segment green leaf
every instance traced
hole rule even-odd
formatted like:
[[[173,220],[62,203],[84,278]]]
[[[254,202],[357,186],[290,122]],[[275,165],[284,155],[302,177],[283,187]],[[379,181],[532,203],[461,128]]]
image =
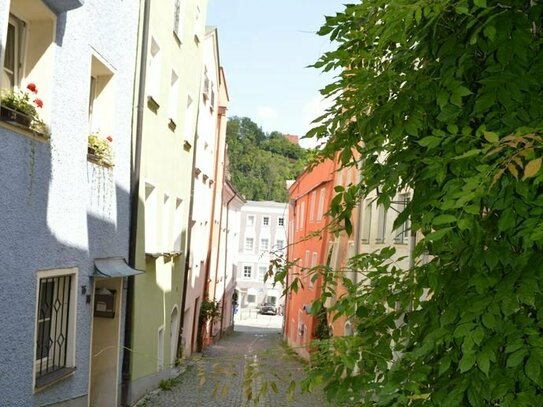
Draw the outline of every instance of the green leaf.
[[[496,33],[496,29],[494,25],[486,25],[483,31],[484,35],[492,41],[496,40],[495,39]]]
[[[506,366],[512,368],[516,367],[522,363],[524,359],[527,355],[527,352],[525,348],[523,348],[511,354],[507,360],[507,362]]]
[[[435,226],[456,222],[457,218],[455,216],[451,215],[444,214],[436,217],[432,220],[432,224]]]
[[[489,142],[493,144],[497,144],[499,141],[499,137],[497,133],[485,131],[483,134],[485,139]]]
[[[486,8],[487,6],[487,1],[485,0],[474,0],[474,5],[481,8]]]
[[[459,369],[461,373],[465,373],[465,372],[470,370],[474,365],[476,361],[476,355],[472,353],[467,353],[469,354],[464,354],[459,364]]]
[[[480,370],[487,376],[489,371],[490,365],[490,361],[487,353],[486,352],[482,352],[477,355],[477,364]]]
[[[496,325],[496,321],[494,315],[488,312],[482,315],[482,322],[485,327],[489,329],[494,329]]]
[[[536,358],[530,356],[527,361],[525,365],[525,374],[533,381],[538,385],[542,385],[542,383],[540,371],[540,365]]]
[[[438,146],[440,142],[440,138],[433,136],[427,136],[425,137],[419,141],[419,144],[424,147],[432,148]]]
[[[447,227],[433,232],[425,236],[425,240],[430,241],[438,241],[442,239],[452,228],[451,227]]]

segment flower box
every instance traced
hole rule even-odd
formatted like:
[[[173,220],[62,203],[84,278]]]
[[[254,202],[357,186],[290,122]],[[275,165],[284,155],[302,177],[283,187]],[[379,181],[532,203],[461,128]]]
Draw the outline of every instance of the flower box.
[[[0,106],[0,118],[1,120],[21,125],[25,127],[30,127],[32,119],[28,116],[23,113],[19,112],[15,110],[5,106]]]

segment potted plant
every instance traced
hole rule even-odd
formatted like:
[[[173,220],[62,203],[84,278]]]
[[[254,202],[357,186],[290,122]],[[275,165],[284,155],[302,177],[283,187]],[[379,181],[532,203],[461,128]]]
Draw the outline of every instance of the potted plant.
[[[90,160],[103,165],[109,166],[113,166],[113,155],[111,143],[113,142],[112,136],[108,136],[105,138],[100,137],[98,134],[90,134],[88,137],[88,157]]]
[[[36,85],[33,83],[29,83],[24,91],[18,88],[10,89],[3,89],[1,95],[0,118],[3,120],[11,122],[30,128],[33,121],[37,121],[42,123],[36,110],[43,107],[43,101],[39,98],[35,96],[38,92]]]

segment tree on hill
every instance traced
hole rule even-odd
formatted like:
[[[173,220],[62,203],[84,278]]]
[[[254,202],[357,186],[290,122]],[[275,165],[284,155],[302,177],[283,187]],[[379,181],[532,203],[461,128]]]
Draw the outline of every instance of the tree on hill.
[[[265,133],[258,125],[248,118],[233,117],[229,119],[227,127],[227,143],[229,150],[229,171],[231,180],[238,190],[249,200],[270,200],[280,202],[287,202],[286,180],[295,179],[303,169],[305,161],[306,150],[290,142],[280,132]]]
[[[346,6],[345,11],[327,19],[320,32],[338,43],[338,49],[325,54],[316,66],[325,70],[344,69],[335,82],[324,89],[323,94],[337,97],[322,126],[311,133],[331,135],[323,154],[349,165],[358,160],[352,154],[354,148],[361,154],[361,182],[343,194],[346,199],[334,207],[331,214],[348,222],[354,196],[362,197],[375,190],[380,203],[388,205],[401,188],[411,188],[415,194],[397,221],[397,226],[410,217],[412,233],[423,234],[414,254],[428,253],[430,261],[399,272],[385,262],[392,249],[353,258],[350,268],[362,276],[360,283],[344,281],[347,292],[329,310],[331,316],[343,315],[351,319],[357,335],[320,342],[305,386],[323,382],[329,396],[351,406],[539,406],[543,397],[543,206],[541,163],[543,156],[543,3],[539,1],[501,0],[434,0],[410,1],[367,0]],[[348,273],[324,276],[330,280]]]

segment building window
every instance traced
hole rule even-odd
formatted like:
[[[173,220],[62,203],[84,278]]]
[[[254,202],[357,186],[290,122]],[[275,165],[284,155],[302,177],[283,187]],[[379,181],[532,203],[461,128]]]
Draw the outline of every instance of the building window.
[[[41,1],[8,1],[9,14],[7,25],[3,27],[5,35],[1,51],[4,59],[1,82],[2,88],[12,90],[19,89],[27,95],[31,92],[39,92],[38,96],[30,95],[29,107],[33,107],[38,109],[35,113],[19,110],[16,102],[5,102],[4,107],[11,109],[16,116],[12,119],[27,127],[31,126],[26,122],[35,119],[47,121],[47,114],[50,103],[48,97],[51,93],[52,83],[52,69],[54,62],[54,52],[49,52],[54,43],[56,24],[56,15]],[[25,87],[34,84],[34,90]],[[16,96],[23,96],[16,90]],[[39,103],[33,99],[40,99]]]
[[[311,268],[313,272],[312,274],[315,274],[316,272],[317,260],[317,256],[318,256],[317,252],[314,252],[312,253]],[[314,283],[313,275],[311,275],[309,281],[309,287],[313,289]]]
[[[243,265],[243,278],[247,279],[251,279],[252,277],[252,266],[245,265],[244,267]]]
[[[144,204],[145,236],[145,252],[149,254],[154,254],[158,253],[159,243],[159,238],[157,224],[158,226],[158,201],[156,188],[152,185],[148,183],[145,183],[145,200]]]
[[[304,228],[305,218],[305,202],[301,202],[300,207],[300,222],[299,226],[300,230]]]
[[[245,240],[245,250],[253,250],[254,246],[254,238],[250,237],[247,237]]]
[[[171,74],[170,88],[169,99],[169,117],[170,121],[176,124],[178,119],[179,99],[179,78],[176,72],[172,69]]]
[[[210,94],[210,81],[209,79],[207,67],[204,67],[204,72],[203,83],[202,94],[204,102],[205,104],[209,98]]]
[[[182,37],[181,15],[181,0],[174,0],[174,16],[173,27],[173,31],[179,41],[181,41]]]
[[[280,239],[276,240],[276,246],[277,250],[283,250],[284,248],[284,240]]]
[[[315,219],[316,201],[316,191],[312,191],[310,195],[310,199],[309,218],[309,222],[312,223],[313,223]]]
[[[269,226],[270,224],[270,220],[269,216],[264,216],[262,219],[262,225],[265,226]]]
[[[256,304],[256,295],[254,294],[248,294],[247,297],[247,301],[249,305],[252,305]]]
[[[254,226],[255,220],[255,216],[253,215],[248,215],[247,218],[247,226]]]
[[[399,244],[408,244],[410,224],[408,219],[395,230],[397,234],[394,239],[394,243]],[[399,194],[396,200],[396,210],[399,216],[406,208],[409,201],[409,194],[403,193],[404,194]]]
[[[16,86],[20,86],[21,76],[21,67],[24,66],[24,54],[22,48],[22,42],[26,29],[24,22],[12,15],[10,15],[9,19],[5,48],[3,79],[2,84],[4,88],[13,88]]]
[[[184,208],[183,204],[183,200],[179,198],[176,199],[174,214],[174,219],[173,240],[173,247],[174,251],[178,252],[182,252],[182,242],[183,220]]]
[[[280,227],[284,226],[284,217],[278,217],[278,226],[282,226]]]
[[[267,272],[268,268],[265,266],[259,266],[258,271],[258,278],[260,282],[264,282],[265,276]]]
[[[267,238],[261,238],[260,243],[260,251],[263,252],[264,252],[269,250],[269,239]]]
[[[161,61],[160,48],[156,40],[152,36],[151,40],[150,51],[149,63],[148,76],[148,95],[158,106],[160,99],[160,81],[162,73],[161,70]]]
[[[372,205],[370,198],[365,201],[365,207],[362,216],[363,216],[362,221],[362,225],[361,242],[366,244],[369,243],[371,227]]]
[[[38,294],[36,326],[35,381],[35,387],[40,388],[75,370],[73,366],[74,362],[75,326],[76,304],[75,300],[76,274],[73,268],[69,274],[62,270],[38,272]]]
[[[319,193],[319,202],[317,214],[317,222],[319,222],[321,221],[324,214],[325,196],[325,188],[321,188],[320,192]]]
[[[106,65],[105,61],[100,60],[95,56],[91,56],[91,69],[89,93],[89,105],[88,109],[89,115],[89,133],[98,135],[101,134],[104,138],[113,133],[115,124],[115,111],[114,104],[115,90],[113,84],[113,71]]]
[[[377,235],[375,240],[376,241],[374,242],[379,244],[384,243],[385,239],[386,228],[387,216],[387,211],[383,204],[378,206],[377,231]]]
[[[190,143],[192,139],[192,135],[194,135],[194,124],[195,118],[193,98],[188,94],[187,98],[185,110],[184,138],[185,141]]]

